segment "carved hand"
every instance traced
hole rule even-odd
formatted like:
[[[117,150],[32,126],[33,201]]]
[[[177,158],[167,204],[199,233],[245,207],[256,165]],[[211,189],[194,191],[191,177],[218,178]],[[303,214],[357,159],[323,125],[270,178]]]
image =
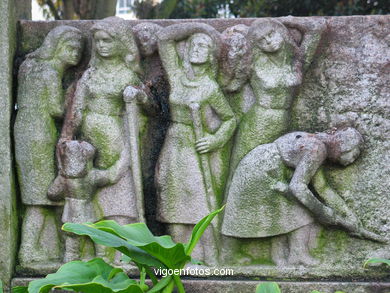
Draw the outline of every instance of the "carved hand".
[[[55,201],[59,201],[64,199],[64,197],[63,193],[65,185],[64,178],[61,176],[57,176],[53,182],[49,187],[47,194],[47,196],[50,200]]]
[[[195,147],[198,153],[202,154],[210,152],[211,152],[219,148],[220,148],[220,142],[215,135],[208,135],[196,141]]]
[[[361,223],[357,217],[353,215],[354,216],[349,215],[346,217],[342,217],[338,215],[336,215],[336,224],[343,227],[349,231],[352,232],[359,232],[362,226]]]
[[[124,100],[127,103],[132,102],[135,98],[137,102],[138,103],[143,103],[147,97],[144,91],[141,90],[132,86],[127,86],[125,89],[123,94]]]

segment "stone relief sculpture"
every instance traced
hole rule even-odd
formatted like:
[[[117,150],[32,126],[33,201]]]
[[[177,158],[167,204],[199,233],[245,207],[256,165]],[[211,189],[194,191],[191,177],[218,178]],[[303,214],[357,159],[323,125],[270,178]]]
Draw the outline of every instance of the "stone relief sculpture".
[[[250,109],[254,102],[254,98],[248,82],[248,70],[251,66],[251,62],[250,45],[247,36],[249,30],[248,26],[241,24],[235,26],[229,27],[222,33],[223,46],[221,51],[222,57],[220,78],[220,82],[231,106],[236,115],[237,120],[240,121],[243,115]]]
[[[58,175],[48,190],[48,197],[54,201],[65,200],[64,209],[62,215],[62,223],[77,223],[94,222],[99,219],[96,218],[97,210],[93,202],[97,188],[117,183],[126,170],[128,159],[128,153],[123,151],[120,159],[110,168],[101,170],[93,168],[93,162],[96,152],[95,148],[87,142],[70,140],[64,141],[58,146],[61,160]],[[65,240],[65,247],[64,262],[85,258],[84,251],[87,249],[82,249],[82,241],[89,241],[70,233],[66,233]],[[89,252],[89,257],[94,256],[93,249]]]
[[[309,254],[308,243],[315,219],[325,225],[339,226],[347,231],[353,236],[381,242],[386,240],[380,236],[364,229],[361,222],[340,196],[327,184],[321,165],[327,159],[345,166],[354,162],[359,155],[363,139],[356,129],[348,127],[328,132],[311,134],[304,132],[295,132],[287,134],[279,138],[272,143],[258,146],[242,159],[234,174],[227,198],[226,207],[222,227],[222,233],[227,236],[238,238],[256,238],[273,237],[272,246],[272,253],[273,261],[278,265],[312,265],[317,263]],[[316,194],[309,189],[308,184],[312,184]],[[289,167],[295,169],[292,175],[289,171]]]
[[[19,255],[21,272],[26,275],[43,268],[52,272],[60,262],[97,256],[109,258],[113,255],[85,238],[59,232],[60,223],[69,222],[78,223],[112,219],[122,224],[145,221],[144,214],[147,209],[147,225],[158,234],[170,233],[175,241],[187,242],[193,227],[203,216],[226,202],[225,213],[205,234],[194,256],[208,265],[243,265],[237,268],[244,276],[269,275],[280,271],[284,277],[293,277],[322,260],[313,276],[328,277],[327,266],[336,263],[328,257],[337,249],[338,255],[347,254],[338,273],[342,275],[348,262],[354,257],[332,243],[332,237],[339,237],[346,246],[353,242],[360,248],[360,260],[372,251],[385,251],[387,218],[383,211],[370,214],[371,220],[364,215],[374,208],[358,206],[372,187],[353,186],[359,179],[362,160],[371,165],[372,147],[383,146],[365,141],[365,155],[354,164],[362,148],[362,138],[355,128],[342,128],[323,133],[289,132],[292,114],[297,129],[324,129],[338,124],[331,112],[316,120],[306,109],[326,107],[333,97],[321,100],[334,73],[340,64],[312,62],[315,51],[323,52],[330,43],[319,47],[320,41],[329,42],[324,19],[291,18],[239,20],[215,26],[221,33],[209,25],[191,22],[165,26],[166,22],[131,22],[112,17],[91,23],[92,50],[89,65],[68,100],[64,100],[63,77],[69,74],[68,68],[78,64],[83,46],[81,31],[71,27],[61,25],[50,32],[40,49],[28,55],[19,72],[18,107],[15,129],[16,161],[23,203],[26,207]],[[331,68],[319,86],[313,78],[303,81],[307,68],[322,77],[322,66]],[[305,108],[300,108],[301,99],[290,110],[299,90],[305,91]],[[349,121],[366,137],[370,136],[359,121]],[[57,129],[61,126],[65,110],[66,114],[60,138]],[[323,248],[314,247],[314,242],[323,244]],[[319,102],[310,100],[318,93]],[[336,43],[329,56],[338,50]],[[334,96],[346,94],[334,90]],[[347,235],[364,239],[359,242]],[[329,86],[337,87],[340,83],[334,82]],[[289,270],[292,265],[299,273]],[[340,111],[336,104],[332,111]],[[356,116],[357,110],[347,114]]]
[[[77,65],[80,59],[83,46],[83,35],[78,29],[68,26],[59,26],[49,32],[40,48],[28,55],[20,68],[18,78],[18,111],[14,128],[16,160],[22,202],[26,207],[22,229],[22,241],[19,253],[20,265],[25,268],[48,266],[52,263],[60,260],[62,252],[58,229],[56,206],[63,205],[47,198],[47,191],[56,174],[55,149],[59,134],[56,124],[63,118],[65,110],[64,92],[62,81],[65,72],[69,67]]]
[[[237,131],[231,163],[232,171],[247,153],[258,145],[271,142],[287,132],[290,119],[290,108],[297,89],[302,82],[303,74],[311,62],[325,26],[324,22],[319,21],[314,23],[297,20],[293,21],[287,16],[280,21],[266,18],[254,21],[249,29],[247,37],[250,43],[250,49],[252,57],[249,81],[255,100],[247,113],[242,118]],[[299,32],[302,36],[301,42],[297,42],[287,27],[292,28],[294,32]]]
[[[130,104],[134,101],[145,106],[146,111],[150,111],[156,107],[145,92],[145,88],[138,75],[140,73],[139,54],[132,31],[122,19],[115,17],[110,17],[96,23],[91,29],[93,36],[93,47],[89,66],[78,83],[72,106],[63,130],[63,140],[76,136],[89,143],[96,149],[96,156],[94,160],[94,167],[100,170],[107,170],[124,158],[124,154],[129,153],[126,165],[126,171],[118,178],[117,182],[110,182],[104,187],[98,188],[95,200],[99,211],[96,216],[96,220],[112,219],[121,224],[125,224],[138,221],[143,219],[142,185],[140,165],[137,141],[138,132],[137,110]],[[99,256],[105,252],[98,252]]]
[[[158,202],[158,220],[167,224],[168,230],[176,241],[187,241],[194,225],[210,211],[216,207],[220,201],[228,169],[229,150],[227,144],[233,133],[236,126],[235,117],[216,80],[218,64],[217,60],[219,51],[219,34],[210,26],[198,23],[185,23],[166,27],[159,34],[159,52],[163,65],[168,77],[170,88],[169,104],[170,110],[170,122],[162,150],[159,157],[156,170],[156,179]],[[198,251],[196,257],[210,263],[216,262],[217,255],[215,234],[210,229],[203,238],[202,251]]]
[[[156,209],[157,204],[155,198],[156,191],[155,186],[155,172],[156,162],[160,152],[168,125],[169,107],[168,108],[169,85],[161,61],[158,50],[158,35],[162,28],[161,26],[150,22],[142,22],[133,27],[134,32],[141,56],[141,61],[143,81],[150,91],[152,99],[159,105],[159,111],[155,111],[155,115],[148,115],[140,127],[144,131],[141,135],[141,145],[148,146],[141,149],[142,161],[142,172],[144,184],[145,200],[145,208],[147,220],[150,225],[156,227],[156,231],[163,229],[162,224],[156,221]]]

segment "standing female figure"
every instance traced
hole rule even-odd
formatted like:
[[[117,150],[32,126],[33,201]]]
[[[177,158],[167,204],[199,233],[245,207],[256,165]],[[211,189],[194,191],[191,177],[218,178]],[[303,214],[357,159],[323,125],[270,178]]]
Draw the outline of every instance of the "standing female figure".
[[[158,220],[168,224],[168,230],[176,241],[187,241],[193,227],[200,219],[208,214],[213,204],[218,203],[223,192],[224,183],[228,171],[229,151],[226,144],[233,134],[236,124],[234,115],[219,86],[216,81],[219,34],[210,26],[197,23],[187,23],[166,27],[159,35],[159,50],[163,65],[167,73],[170,86],[169,106],[170,110],[170,123],[157,165],[156,178],[158,197]],[[211,235],[205,236],[203,246],[203,251],[198,251],[198,258],[211,262],[217,257],[211,248],[215,247]]]
[[[62,81],[64,74],[69,67],[77,65],[80,59],[83,47],[83,36],[78,29],[68,26],[59,26],[50,31],[40,48],[28,55],[19,70],[18,81],[18,111],[15,123],[14,131],[17,170],[22,200],[26,207],[22,229],[22,241],[19,255],[19,259],[22,267],[38,266],[41,262],[46,265],[51,262],[58,262],[61,258],[61,249],[54,206],[62,205],[51,201],[47,197],[47,191],[56,174],[55,149],[59,133],[56,125],[62,120],[65,111],[64,92]],[[53,240],[48,243],[47,239]]]
[[[249,81],[255,97],[255,102],[248,112],[244,115],[239,125],[234,148],[231,166],[232,172],[242,158],[256,146],[271,142],[287,132],[289,128],[290,118],[290,109],[298,87],[302,84],[303,73],[310,64],[325,26],[322,22],[317,20],[309,27],[304,23],[299,23],[300,19],[292,21],[288,16],[281,21],[266,18],[257,20],[249,27],[248,37],[250,41],[252,59],[251,72]],[[299,31],[303,36],[299,46],[285,25]]]
[[[91,29],[93,37],[93,45],[90,63],[88,68],[78,83],[69,120],[63,133],[69,137],[69,133],[77,136],[93,145],[96,150],[96,157],[94,161],[94,167],[103,170],[107,170],[121,160],[128,156],[129,152],[127,121],[124,98],[129,99],[137,98],[138,102],[147,103],[147,95],[141,90],[143,86],[138,76],[139,70],[139,53],[131,30],[123,19],[115,17],[109,17],[96,23]],[[117,176],[117,182],[98,189],[95,199],[97,219],[113,219],[121,224],[125,224],[138,221],[140,216],[137,210],[137,202],[134,190],[134,180],[130,168],[130,163],[127,158],[127,167],[121,176]]]

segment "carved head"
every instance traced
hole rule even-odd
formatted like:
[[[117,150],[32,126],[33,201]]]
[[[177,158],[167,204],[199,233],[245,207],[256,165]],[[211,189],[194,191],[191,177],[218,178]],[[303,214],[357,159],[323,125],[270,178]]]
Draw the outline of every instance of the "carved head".
[[[278,51],[282,48],[285,43],[293,45],[293,41],[291,37],[287,28],[283,24],[276,20],[266,18],[257,20],[252,24],[249,30],[249,35],[251,42],[253,48],[259,48],[262,52],[267,53],[273,53]]]
[[[82,52],[84,45],[84,39],[81,31],[76,28],[69,26],[58,26],[50,31],[46,37],[41,47],[27,56],[27,58],[45,60],[49,61],[55,59],[65,66],[72,66],[77,65],[80,60]]]
[[[211,37],[206,34],[202,33],[196,33],[191,36],[189,40],[189,59],[190,63],[195,64],[202,64],[206,63],[210,61],[210,58],[214,49],[214,43]]]
[[[328,157],[332,160],[337,162],[344,166],[346,166],[354,162],[360,154],[363,141],[361,134],[354,128],[350,127],[346,127],[335,130],[333,133],[329,134],[331,143],[329,144],[328,151]]]
[[[83,141],[70,140],[64,142],[59,146],[60,150],[61,165],[61,169],[60,171],[62,175],[68,178],[81,178],[87,175],[88,171],[92,166],[95,153],[95,149],[92,145],[87,142]]]
[[[125,20],[117,17],[109,17],[99,21],[94,25],[92,26],[91,31],[93,35],[93,50],[90,64],[97,65],[98,61],[104,59],[112,59],[119,58],[130,68],[134,71],[139,72],[140,65],[139,64],[139,53],[132,30],[130,29]]]
[[[149,56],[153,54],[153,53],[157,51],[157,37],[158,33],[162,28],[162,27],[158,25],[153,23],[148,22],[146,23],[142,23],[137,25],[133,28],[140,50],[141,54],[145,56]]]
[[[226,91],[234,92],[240,89],[245,84],[250,72],[247,68],[250,68],[251,60],[250,48],[247,37],[249,27],[241,24],[228,28],[222,33],[223,43],[221,69],[222,73],[220,81]]]

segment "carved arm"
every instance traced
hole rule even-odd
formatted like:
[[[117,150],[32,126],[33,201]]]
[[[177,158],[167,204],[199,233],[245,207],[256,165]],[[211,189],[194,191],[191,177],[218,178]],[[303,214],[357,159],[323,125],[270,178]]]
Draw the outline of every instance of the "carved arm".
[[[334,210],[328,207],[318,200],[310,190],[308,186],[314,175],[325,159],[327,154],[325,145],[323,143],[319,143],[305,153],[297,165],[292,179],[289,185],[289,190],[295,198],[311,211],[316,218],[321,222],[325,224],[333,225],[337,224]]]
[[[280,19],[281,22],[288,27],[294,28],[298,30],[302,33],[303,37],[300,47],[302,57],[303,69],[305,71],[307,70],[312,61],[322,35],[326,28],[326,20],[322,19],[316,19],[312,21],[305,20],[300,18],[296,18],[290,16]]]

